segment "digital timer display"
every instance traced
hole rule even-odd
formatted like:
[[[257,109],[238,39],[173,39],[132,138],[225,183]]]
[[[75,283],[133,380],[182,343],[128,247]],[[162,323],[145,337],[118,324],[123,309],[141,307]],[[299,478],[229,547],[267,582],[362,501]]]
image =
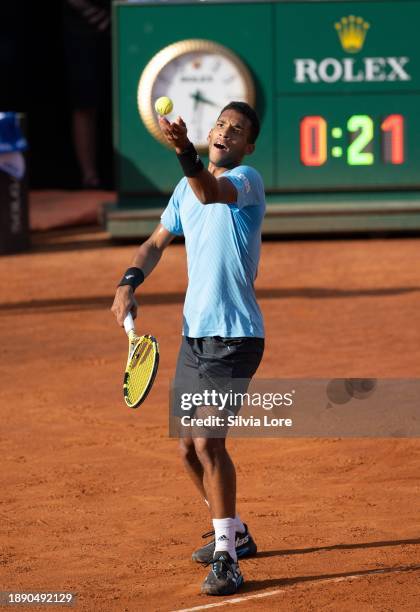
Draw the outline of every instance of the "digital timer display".
[[[279,101],[277,109],[278,143],[276,163],[277,172],[276,181],[284,191],[359,191],[381,189],[418,189],[420,184],[420,94],[416,93],[403,96],[374,94],[367,95],[325,96],[288,96]]]
[[[367,115],[358,115],[354,114],[347,119],[344,128],[336,126],[330,128],[325,118],[320,115],[305,116],[300,123],[300,160],[304,166],[322,166],[327,162],[329,154],[335,158],[342,158],[349,166],[367,166],[372,165],[376,162],[373,143],[377,131],[380,138],[381,152],[381,162],[385,164],[392,164],[396,165],[405,163],[404,136],[404,117],[400,114],[392,114],[380,119],[378,124],[379,130],[375,130],[375,119]]]

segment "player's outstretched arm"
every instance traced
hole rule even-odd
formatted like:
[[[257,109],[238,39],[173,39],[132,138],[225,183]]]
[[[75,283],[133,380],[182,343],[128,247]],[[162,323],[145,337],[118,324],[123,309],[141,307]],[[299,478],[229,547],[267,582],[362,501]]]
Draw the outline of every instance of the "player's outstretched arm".
[[[173,146],[189,183],[199,201],[203,204],[220,203],[236,203],[238,195],[237,190],[230,180],[224,177],[217,178],[206,169],[199,158],[196,160],[197,154],[192,144],[187,137],[187,128],[185,123],[180,116],[172,124],[165,117],[159,117],[160,128],[168,143]]]
[[[175,237],[160,223],[151,235],[145,242],[141,244],[134,256],[130,266],[124,275],[122,280],[116,291],[113,304],[111,310],[116,318],[119,325],[122,326],[126,316],[130,311],[135,319],[137,312],[137,303],[134,295],[135,289],[152,271],[158,263],[164,250]]]

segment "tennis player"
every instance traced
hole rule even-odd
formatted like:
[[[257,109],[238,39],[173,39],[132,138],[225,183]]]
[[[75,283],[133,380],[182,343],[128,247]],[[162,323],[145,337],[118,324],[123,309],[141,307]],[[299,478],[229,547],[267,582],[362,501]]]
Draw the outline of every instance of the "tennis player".
[[[184,308],[183,336],[177,363],[174,386],[178,389],[202,389],[218,380],[250,380],[259,366],[264,350],[264,325],[253,287],[260,256],[261,226],[265,211],[265,196],[262,178],[256,170],[242,163],[243,157],[253,153],[260,127],[256,112],[245,102],[231,102],[221,112],[209,136],[209,164],[206,170],[187,134],[187,127],[179,116],[172,124],[165,118],[159,118],[161,129],[168,143],[173,146],[184,174],[174,191],[155,231],[139,248],[117,289],[112,309],[120,326],[129,310],[136,316],[137,306],[133,292],[152,271],[160,260],[163,251],[176,236],[184,235],[187,254],[189,279]],[[236,512],[236,471],[225,445],[225,437],[183,435],[180,441],[181,452],[186,468],[211,512],[215,539],[193,553],[193,560],[212,566],[202,586],[202,592],[209,595],[226,595],[235,593],[243,582],[237,558],[255,555],[257,547],[247,527]],[[180,414],[177,393],[175,396],[174,414]]]

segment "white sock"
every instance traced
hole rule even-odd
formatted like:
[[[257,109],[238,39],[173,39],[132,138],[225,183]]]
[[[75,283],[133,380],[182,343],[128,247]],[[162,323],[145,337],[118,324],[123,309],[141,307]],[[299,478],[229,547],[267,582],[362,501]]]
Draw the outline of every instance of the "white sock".
[[[235,519],[231,518],[223,518],[221,519],[213,519],[213,524],[215,532],[215,552],[222,551],[227,551],[235,562],[237,559],[235,544]]]
[[[235,531],[240,533],[244,533],[245,531],[245,526],[241,520],[239,515],[236,513],[234,521],[235,525]]]

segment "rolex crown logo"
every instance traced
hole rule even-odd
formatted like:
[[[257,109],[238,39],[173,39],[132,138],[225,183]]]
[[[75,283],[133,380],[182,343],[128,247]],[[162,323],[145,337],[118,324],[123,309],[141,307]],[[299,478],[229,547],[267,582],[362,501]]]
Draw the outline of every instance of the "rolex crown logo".
[[[351,14],[350,16],[342,17],[340,21],[335,24],[335,30],[336,28],[343,50],[349,53],[357,53],[362,49],[370,24],[361,17],[357,17]]]

